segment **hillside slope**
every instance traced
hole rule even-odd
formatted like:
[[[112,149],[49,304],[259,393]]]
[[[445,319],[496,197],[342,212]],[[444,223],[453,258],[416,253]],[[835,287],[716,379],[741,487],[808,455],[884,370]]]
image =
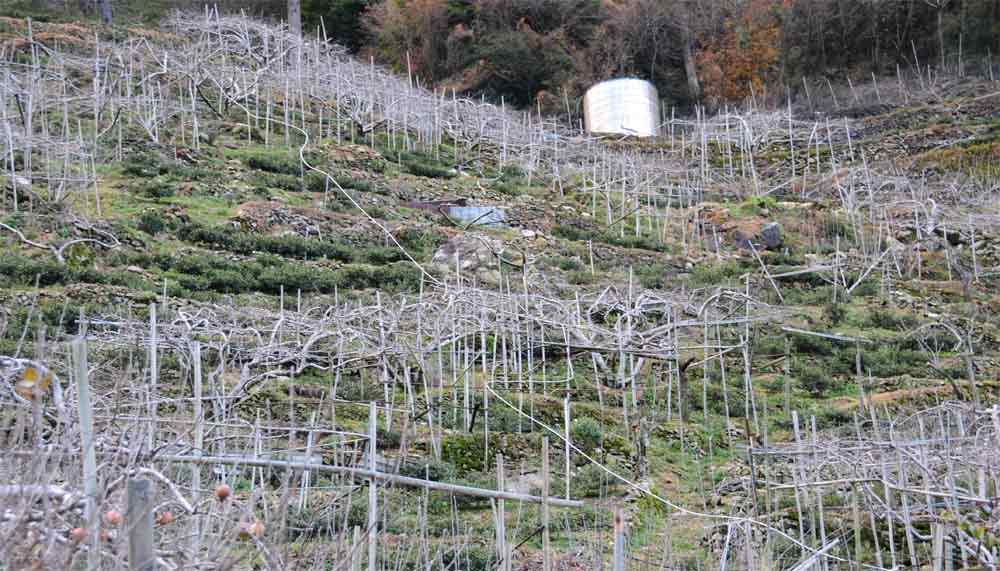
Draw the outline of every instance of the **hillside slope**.
[[[427,91],[331,48],[297,40],[277,28],[242,18],[186,15],[158,31],[2,21],[3,199],[0,215],[0,362],[3,380],[1,438],[13,461],[0,471],[13,486],[51,485],[68,495],[60,512],[40,501],[37,489],[7,495],[0,558],[11,568],[55,568],[74,558],[99,558],[108,569],[123,566],[128,536],[106,513],[125,509],[124,477],[148,477],[157,481],[157,556],[173,564],[220,561],[237,568],[340,568],[365,561],[370,536],[382,569],[578,569],[612,560],[614,529],[626,529],[628,569],[791,566],[839,537],[828,563],[859,561],[880,568],[941,560],[930,525],[944,524],[952,555],[987,562],[996,550],[994,516],[975,507],[995,493],[996,465],[968,456],[996,451],[987,409],[996,402],[1000,160],[1000,90],[987,80],[920,77],[855,88],[827,106],[816,100],[787,111],[750,110],[667,122],[662,137],[643,141],[587,138],[543,117]],[[82,506],[80,396],[68,342],[87,339],[99,465],[94,522]],[[952,434],[952,420],[988,442],[929,462],[923,430]],[[422,487],[424,480],[512,493],[503,500]],[[849,441],[803,466],[804,446]],[[919,437],[901,429],[917,410],[930,415]],[[582,501],[569,507],[537,508],[539,496]],[[845,455],[869,443],[875,451],[862,462]],[[879,457],[886,443],[913,456]],[[365,477],[382,473],[374,498]],[[224,483],[235,491],[220,500],[212,491]]]

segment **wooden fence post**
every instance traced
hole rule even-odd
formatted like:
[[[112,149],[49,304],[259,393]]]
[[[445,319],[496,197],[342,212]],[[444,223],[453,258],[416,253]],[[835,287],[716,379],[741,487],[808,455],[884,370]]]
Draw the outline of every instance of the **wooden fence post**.
[[[151,481],[143,479],[132,479],[128,481],[127,496],[127,506],[126,521],[129,534],[129,567],[131,571],[153,571],[156,567],[155,552],[153,544],[153,531],[154,487]]]
[[[932,531],[932,571],[944,571],[944,555],[945,533],[945,525],[942,523],[934,523],[931,525]]]
[[[155,392],[158,384],[158,353],[156,303],[154,302],[149,304],[149,341],[147,366],[149,370],[150,380],[148,388],[149,393],[148,396],[149,401],[148,406],[149,422],[147,436],[147,452],[152,452],[154,444],[154,435],[156,431],[157,407]]]
[[[368,522],[368,571],[376,571],[377,531],[377,478],[371,477],[369,481]],[[368,442],[369,470],[374,474],[377,470],[376,458],[377,444],[376,437],[377,431],[376,420],[377,414],[376,405],[373,400],[369,406],[369,420],[368,427],[369,437]]]
[[[550,515],[549,502],[549,439],[546,435],[543,439],[542,454],[542,495],[543,499],[542,508],[542,523],[543,571],[552,571],[552,563],[549,524]]]
[[[613,571],[625,571],[625,552],[624,529],[624,524],[620,507],[616,507],[614,513],[614,520],[613,524],[614,534],[613,561]]]
[[[496,516],[496,532],[497,548],[499,560],[499,571],[511,571],[510,552],[507,545],[506,530],[506,511],[505,501],[502,497],[496,500],[497,507]],[[497,478],[497,489],[502,492],[505,491],[505,477],[503,456],[500,452],[496,454]]]
[[[87,536],[89,548],[87,558],[87,569],[95,569],[99,567],[100,552],[98,542],[98,520],[96,512],[97,487],[96,460],[93,432],[93,415],[88,373],[87,344],[85,338],[80,337],[71,342],[71,350],[75,379],[78,391],[78,408],[83,451],[83,469],[84,493],[86,498],[85,511],[85,519],[87,523]]]
[[[194,454],[199,457],[204,455],[204,422],[203,399],[203,384],[201,354],[201,347],[199,341],[191,342],[190,349],[193,366],[193,410],[195,427],[194,442]],[[196,505],[199,499],[202,485],[201,480],[201,472],[202,466],[194,463],[191,467],[192,497],[192,503]],[[199,515],[195,520],[195,527],[192,545],[195,558],[200,551],[202,528],[202,519]]]
[[[569,396],[568,393],[564,399],[564,429],[565,451],[565,499],[570,499],[571,477],[571,429],[570,425],[571,421]]]
[[[360,537],[360,527],[356,525],[353,529],[353,532],[351,548],[350,567],[350,571],[361,571]]]

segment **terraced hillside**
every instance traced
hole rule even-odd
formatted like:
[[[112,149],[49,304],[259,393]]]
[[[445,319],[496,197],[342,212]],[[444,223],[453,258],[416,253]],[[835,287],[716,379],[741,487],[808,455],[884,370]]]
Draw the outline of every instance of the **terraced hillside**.
[[[124,568],[135,521],[122,522],[128,479],[154,482],[154,553],[164,567],[371,569],[791,568],[800,563],[836,568],[961,565],[988,568],[996,558],[996,435],[1000,155],[1000,89],[991,81],[930,75],[852,86],[834,99],[791,101],[787,110],[750,110],[666,121],[659,139],[590,139],[548,118],[431,91],[273,26],[211,13],[176,16],[159,31],[0,20],[2,209],[0,213],[0,437],[4,450],[0,558],[5,568]],[[96,469],[85,459],[92,430]]]

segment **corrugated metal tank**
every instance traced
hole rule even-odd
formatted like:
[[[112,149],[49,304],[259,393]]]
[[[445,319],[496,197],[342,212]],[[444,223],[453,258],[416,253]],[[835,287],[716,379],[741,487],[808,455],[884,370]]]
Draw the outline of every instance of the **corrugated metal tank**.
[[[583,103],[585,127],[588,133],[603,134],[617,134],[647,137],[659,135],[660,116],[658,92],[652,84],[640,79],[624,78],[601,82],[591,87],[585,94]]]

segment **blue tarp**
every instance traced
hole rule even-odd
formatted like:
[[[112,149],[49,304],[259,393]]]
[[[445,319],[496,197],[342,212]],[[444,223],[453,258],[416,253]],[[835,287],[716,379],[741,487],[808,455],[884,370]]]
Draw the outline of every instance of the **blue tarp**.
[[[505,212],[501,209],[495,207],[485,206],[474,206],[464,207],[454,206],[448,208],[447,212],[449,217],[459,223],[468,225],[469,224],[480,226],[501,225],[505,223],[506,219]]]

